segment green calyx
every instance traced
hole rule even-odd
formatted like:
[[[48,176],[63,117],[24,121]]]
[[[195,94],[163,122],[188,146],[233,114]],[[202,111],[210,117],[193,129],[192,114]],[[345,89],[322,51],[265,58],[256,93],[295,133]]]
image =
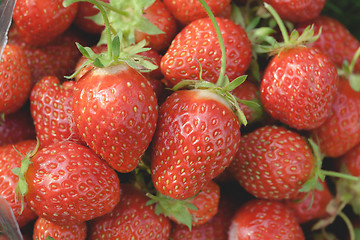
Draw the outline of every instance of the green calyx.
[[[84,47],[77,43],[76,44],[79,50],[87,59],[81,67],[72,75],[66,78],[71,78],[78,74],[81,70],[88,65],[92,64],[93,66],[101,68],[116,65],[122,62],[126,62],[131,67],[140,71],[150,71],[155,69],[158,67],[148,59],[137,54],[150,50],[150,48],[146,48],[146,41],[144,40],[136,44],[135,43],[133,32],[129,32],[125,27],[121,27],[122,25],[129,27],[129,20],[123,21],[113,15],[124,15],[128,17],[133,15],[126,11],[127,7],[130,8],[127,4],[133,3],[134,17],[140,18],[142,22],[148,22],[143,19],[142,14],[143,9],[153,3],[153,0],[145,1],[111,1],[110,4],[95,0],[67,0],[62,3],[66,7],[75,2],[89,2],[99,9],[100,13],[94,17],[98,22],[101,17],[105,29],[98,44],[100,45],[105,43],[107,46],[107,51],[97,54],[93,52],[91,48],[87,47]],[[158,34],[160,32],[153,30],[155,27],[149,27],[150,21],[145,28],[154,34]],[[136,25],[142,26],[145,24],[136,23]]]
[[[349,80],[350,85],[354,91],[359,92],[360,90],[360,74],[355,74],[354,72],[354,68],[357,61],[360,55],[360,46],[355,53],[351,62],[349,64],[349,62],[345,60],[341,69],[338,69],[338,74],[339,76],[343,76]]]
[[[197,195],[191,198],[183,200],[174,199],[164,195],[158,192],[155,196],[149,193],[145,194],[151,199],[146,203],[147,207],[149,205],[155,204],[155,212],[157,215],[161,214],[177,221],[177,222],[186,225],[191,231],[192,225],[192,216],[188,209],[196,211],[198,210],[194,204],[190,202],[193,198],[197,196]]]
[[[15,192],[15,201],[21,200],[21,209],[20,214],[23,212],[24,208],[24,198],[28,191],[28,185],[25,178],[25,175],[31,163],[31,159],[37,152],[39,148],[40,144],[39,140],[37,138],[37,143],[34,149],[34,150],[28,152],[25,156],[23,155],[14,147],[15,151],[22,157],[21,167],[12,169],[13,173],[19,177]]]

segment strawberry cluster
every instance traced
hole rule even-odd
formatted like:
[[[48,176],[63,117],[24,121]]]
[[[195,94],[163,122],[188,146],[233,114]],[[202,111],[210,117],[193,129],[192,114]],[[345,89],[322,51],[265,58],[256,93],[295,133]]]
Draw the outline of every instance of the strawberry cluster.
[[[339,20],[322,13],[327,0],[302,1],[268,0],[134,0],[128,1],[106,0],[17,0],[7,43],[1,56],[0,71],[0,239],[140,239],[242,240],[247,239],[345,239],[354,240],[360,237],[357,228],[360,224],[360,79],[360,42]]]

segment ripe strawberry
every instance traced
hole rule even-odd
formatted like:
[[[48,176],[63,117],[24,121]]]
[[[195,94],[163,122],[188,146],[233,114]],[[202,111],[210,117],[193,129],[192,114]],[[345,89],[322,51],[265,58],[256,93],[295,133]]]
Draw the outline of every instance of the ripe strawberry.
[[[6,115],[4,121],[0,120],[1,121],[0,126],[0,146],[10,144],[14,144],[18,142],[26,140],[31,139],[35,140],[36,134],[35,128],[27,104],[24,107],[12,114]]]
[[[238,148],[240,139],[240,125],[236,116],[229,107],[229,105],[218,95],[208,90],[197,90],[180,90],[170,95],[160,107],[158,126],[153,141],[153,150],[151,162],[152,179],[155,187],[161,194],[177,199],[183,199],[191,197],[197,193],[211,180],[221,173],[231,162]]]
[[[18,177],[11,171],[13,168],[20,167],[21,163],[22,157],[19,153],[25,156],[29,152],[34,151],[36,144],[36,140],[26,140],[13,144],[5,145],[0,147],[0,196],[4,197],[9,204],[20,227],[24,226],[37,217],[37,216],[30,208],[27,202],[25,201],[23,207],[20,201],[15,201],[15,193],[16,185],[18,181]],[[24,208],[21,214],[22,207]]]
[[[34,45],[43,45],[49,43],[56,37],[68,29],[76,15],[78,7],[77,3],[65,8],[62,4],[63,0],[53,0],[49,1],[37,0],[30,1],[24,0],[17,1],[14,9],[13,18],[22,39],[29,44]]]
[[[133,170],[140,161],[143,154],[148,147],[155,131],[158,113],[158,107],[155,94],[148,80],[134,69],[130,67],[124,62],[111,66],[104,68],[95,68],[82,77],[75,86],[73,108],[75,122],[83,139],[94,151],[104,159],[116,170],[120,172],[129,172]]]
[[[169,10],[176,19],[184,26],[195,20],[208,16],[204,8],[199,1],[193,1],[189,2],[185,0],[164,0],[164,3]],[[217,16],[217,15],[221,14],[224,10],[230,6],[230,0],[207,0],[206,2],[209,6],[213,14]]]
[[[296,0],[292,1],[284,0],[262,0],[271,5],[277,12],[282,19],[291,21],[295,23],[303,22],[312,20],[319,16],[327,0]]]
[[[32,83],[30,70],[27,63],[26,57],[22,49],[14,45],[7,44],[4,49],[3,53],[1,57],[0,66],[0,114],[10,114],[15,112],[21,108],[25,103],[29,96],[31,88]]]
[[[360,116],[360,98],[358,92],[354,91],[351,87],[348,80],[343,77],[340,77],[340,82],[338,92],[334,95],[335,99],[328,117],[322,125],[312,131],[313,138],[317,140],[322,151],[326,156],[333,157],[338,157],[344,154],[360,142],[360,123],[358,120]]]
[[[265,110],[275,119],[279,120],[293,128],[310,130],[318,127],[325,122],[331,109],[338,86],[338,77],[336,68],[329,58],[317,49],[308,47],[294,47],[289,49],[285,49],[272,58],[270,62],[267,66],[260,87],[260,97]]]
[[[13,26],[9,33],[9,43],[19,46],[22,48],[26,56],[31,73],[33,85],[45,76],[52,75],[62,80],[64,76],[71,75],[77,62],[81,55],[76,46],[75,41],[83,44],[89,41],[80,36],[78,32],[76,32],[71,28],[47,44],[42,46],[32,46],[23,41],[19,35],[17,28]]]
[[[157,34],[150,34],[143,31],[135,28],[135,42],[139,42],[144,39],[146,40],[151,48],[158,51],[167,49],[177,32],[178,32],[177,23],[175,19],[171,14],[162,1],[158,0],[155,0],[153,4],[144,9],[143,16],[156,26],[160,30],[164,33]]]
[[[190,80],[199,79],[200,69],[200,64],[202,69],[202,79],[210,82],[215,83],[219,77],[221,64],[221,53],[218,38],[211,22],[210,18],[202,18],[191,23],[184,28],[176,35],[167,51],[161,61],[161,69],[166,79],[165,86],[172,87],[184,79]],[[252,55],[252,51],[251,44],[244,29],[230,20],[226,19],[216,18],[218,24],[223,38],[226,51],[226,57],[227,61],[225,74],[229,77],[230,81],[245,73],[251,61]]]
[[[315,167],[315,163],[312,152],[306,141],[296,132],[281,127],[267,125],[259,128],[245,135],[241,139],[239,149],[229,169],[234,175],[242,186],[250,193],[256,197],[270,199],[299,199],[299,191],[303,186],[312,176]]]
[[[37,136],[42,146],[45,146],[57,142],[67,140],[82,143],[81,137],[74,121],[72,114],[73,94],[75,82],[73,81],[67,81],[61,84],[59,79],[53,76],[48,76],[40,80],[32,89],[30,97],[30,102],[31,114],[35,125]]]
[[[346,59],[350,63],[356,50],[360,47],[359,42],[349,31],[344,25],[337,20],[333,18],[326,16],[320,16],[312,21],[296,25],[296,29],[301,32],[309,25],[314,25],[314,30],[317,35],[321,27],[321,34],[317,40],[309,45],[310,46],[317,48],[327,55],[335,64],[340,69]],[[358,60],[355,69],[360,72],[360,60]]]
[[[322,190],[318,189],[314,189],[314,192],[306,195],[305,198],[299,201],[287,200],[286,199],[285,204],[294,214],[299,224],[303,224],[312,220],[324,218],[329,216],[329,213],[327,211],[327,207],[330,202],[333,198],[327,185],[326,182],[320,182],[323,188]]]
[[[120,193],[119,180],[115,171],[111,168],[92,151],[86,147],[76,143],[68,141],[54,143],[38,151],[31,159],[25,159],[23,163],[30,161],[28,169],[24,174],[24,178],[28,186],[28,191],[23,192],[21,188],[24,182],[20,183],[20,191],[25,197],[30,206],[39,216],[51,221],[58,225],[67,225],[78,224],[95,218],[105,214],[111,211],[119,201],[120,197]]]
[[[55,240],[71,240],[75,239],[80,240],[85,240],[87,235],[87,226],[85,222],[84,223],[76,224],[61,226],[43,218],[39,217],[36,221],[34,225],[33,239],[40,240],[46,240],[48,236],[53,238]]]
[[[297,240],[305,240],[304,234],[300,226],[292,212],[284,205],[280,202],[270,200],[254,199],[246,203],[239,208],[232,220],[232,223],[229,230],[229,239],[234,240],[250,239],[257,240],[269,239],[290,240],[288,239]]]
[[[113,211],[101,217],[97,218],[90,222],[89,240],[99,240],[104,238],[105,235],[109,239],[127,239],[140,240],[145,239],[150,240],[154,239],[161,240],[169,239],[171,225],[170,220],[162,215],[158,215],[155,213],[154,206],[146,204],[149,199],[140,190],[129,184],[121,184],[122,193],[122,197],[119,203]]]
[[[101,34],[104,29],[105,29],[104,25],[99,25],[91,19],[88,18],[95,15],[100,12],[99,11],[92,3],[88,2],[78,2],[78,9],[77,14],[73,22],[77,27],[86,32],[93,34]],[[104,2],[109,3],[109,0],[100,0]]]

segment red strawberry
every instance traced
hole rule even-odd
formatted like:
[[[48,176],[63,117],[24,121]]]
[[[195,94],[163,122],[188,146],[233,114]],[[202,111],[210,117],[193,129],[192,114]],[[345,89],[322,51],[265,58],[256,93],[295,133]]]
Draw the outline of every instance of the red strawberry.
[[[3,53],[1,57],[0,66],[0,114],[8,114],[13,113],[20,109],[25,103],[29,96],[32,84],[31,75],[24,52],[18,46],[7,44],[4,49]]]
[[[165,86],[172,87],[184,79],[190,80],[199,79],[200,69],[200,64],[202,69],[202,76],[203,80],[215,83],[219,77],[221,64],[221,52],[217,35],[211,22],[210,18],[203,18],[193,22],[188,25],[179,33],[175,37],[171,45],[163,57],[161,63],[161,69],[166,79]],[[252,55],[252,51],[251,44],[244,29],[230,20],[226,19],[216,18],[218,24],[223,37],[225,46],[227,63],[226,68],[226,75],[229,77],[230,81],[245,73],[251,61]]]
[[[24,140],[33,139],[33,141],[36,137],[36,133],[34,125],[27,104],[24,107],[12,114],[6,115],[4,121],[0,120],[1,121],[0,126],[0,146],[9,144],[13,144]]]
[[[83,139],[94,151],[104,159],[116,170],[120,172],[129,172],[133,170],[140,161],[143,154],[148,147],[155,131],[158,112],[158,107],[155,94],[148,80],[134,69],[129,67],[126,63],[123,62],[116,65],[104,68],[95,68],[82,77],[77,83],[74,93],[74,99],[73,106],[75,122]]]
[[[280,127],[274,126],[263,126],[245,135],[241,138],[239,150],[229,168],[241,185],[250,193],[258,198],[275,199],[299,199],[299,191],[303,186],[312,176],[315,163],[312,152],[306,141],[296,132]]]
[[[327,0],[295,0],[291,1],[285,0],[262,0],[271,5],[277,12],[282,19],[291,21],[295,23],[303,22],[307,21],[312,20],[319,16]]]
[[[353,59],[353,55],[360,46],[359,42],[344,25],[337,20],[333,18],[326,16],[320,16],[312,21],[296,25],[296,29],[301,32],[309,25],[314,25],[315,34],[317,34],[321,27],[321,34],[317,40],[309,45],[317,48],[327,55],[335,64],[340,69],[346,59],[349,63]],[[360,60],[358,60],[355,69],[360,72]]]
[[[335,98],[338,86],[338,77],[336,68],[329,58],[317,49],[305,47],[294,47],[289,49],[285,49],[272,58],[270,62],[267,66],[260,87],[260,96],[265,110],[275,119],[279,120],[293,128],[300,129],[314,129],[324,123],[330,111]]]
[[[45,240],[48,236],[53,238],[55,240],[70,240],[74,239],[81,240],[85,240],[87,235],[87,226],[85,222],[84,223],[61,226],[43,218],[39,217],[36,221],[34,225],[33,239],[40,240]]]
[[[320,182],[323,188],[322,190],[318,189],[314,189],[314,192],[307,194],[304,199],[298,201],[288,200],[285,201],[285,205],[293,212],[298,222],[301,224],[308,222],[312,220],[324,218],[329,216],[327,211],[327,207],[330,202],[333,198],[327,185],[326,182]]]
[[[51,1],[37,0],[28,1],[26,0],[18,0],[14,8],[13,19],[18,29],[20,35],[23,40],[29,44],[34,45],[43,45],[49,43],[56,37],[65,31],[69,27],[76,15],[78,7],[77,3],[65,8],[62,4],[64,0],[49,0]]]
[[[24,177],[28,187],[28,191],[23,193],[20,186],[19,191],[24,195],[27,201],[31,207],[38,215],[59,225],[67,225],[78,224],[95,218],[105,214],[111,211],[119,201],[120,195],[119,179],[115,171],[111,168],[92,151],[86,147],[70,141],[65,141],[52,144],[40,150],[30,159],[26,159],[22,162],[31,161]]]
[[[290,239],[295,240],[305,240],[304,234],[300,226],[292,212],[284,205],[280,202],[268,200],[254,199],[246,203],[239,208],[232,220],[232,223],[229,230],[229,239],[234,240],[252,239],[253,240],[275,239],[288,240]]]
[[[359,120],[360,116],[360,97],[358,93],[352,89],[347,79],[340,77],[339,91],[334,96],[335,100],[331,108],[330,114],[324,123],[320,126],[312,131],[313,138],[317,140],[322,151],[326,156],[333,157],[338,157],[344,154],[360,142],[360,124]]]
[[[88,18],[95,15],[100,12],[99,11],[92,3],[88,2],[78,2],[79,7],[78,8],[77,14],[75,18],[73,23],[79,28],[84,31],[93,34],[101,34],[104,29],[104,25],[98,25],[91,19]],[[100,0],[107,3],[109,3],[109,0]]]
[[[143,16],[156,26],[160,30],[164,33],[158,34],[150,34],[146,33],[139,29],[135,30],[135,42],[139,42],[144,39],[146,40],[151,48],[158,51],[167,49],[178,30],[177,27],[177,23],[175,19],[171,14],[162,1],[158,0],[155,0],[152,5],[144,9]]]
[[[162,215],[156,215],[153,205],[146,205],[149,198],[145,196],[145,194],[133,186],[128,184],[121,184],[122,192],[122,197],[119,203],[112,212],[109,213],[90,222],[89,240],[100,240],[105,236],[109,239],[127,239],[140,240],[144,239],[151,240],[164,240],[169,239],[171,225],[170,220]]]
[[[31,114],[34,120],[37,136],[43,146],[56,142],[67,140],[74,141],[80,143],[82,143],[80,135],[74,121],[72,114],[73,94],[75,82],[73,81],[67,81],[61,84],[60,83],[59,79],[53,76],[48,76],[40,80],[34,87],[31,92],[30,99]]]
[[[20,46],[25,53],[32,77],[33,85],[42,78],[49,75],[55,76],[62,80],[64,76],[72,74],[77,62],[81,55],[76,46],[75,42],[83,43],[88,42],[76,32],[70,29],[59,36],[46,45],[40,46],[32,46],[23,41],[20,37],[16,27],[13,27],[9,33],[9,43]]]
[[[219,175],[231,162],[238,148],[240,137],[240,125],[236,116],[229,107],[229,105],[218,95],[208,90],[180,90],[170,95],[160,107],[159,115],[158,128],[153,139],[153,152],[151,162],[152,179],[156,189],[162,194],[177,199],[185,199],[193,196],[201,190],[207,182]]]
[[[185,0],[164,0],[164,3],[169,10],[176,19],[181,22],[182,25],[186,25],[193,21],[208,16],[204,8],[199,1],[193,1],[189,2]],[[206,2],[209,6],[213,14],[217,16],[223,12],[226,8],[230,6],[231,0],[206,0]]]
[[[9,204],[20,227],[24,226],[37,217],[37,216],[30,208],[27,202],[25,200],[23,207],[21,201],[15,201],[15,191],[18,178],[11,170],[17,167],[20,167],[21,163],[22,157],[19,153],[25,156],[27,154],[35,149],[36,144],[36,140],[25,140],[12,145],[5,145],[0,147],[0,196],[4,197]],[[22,207],[24,208],[21,214]]]

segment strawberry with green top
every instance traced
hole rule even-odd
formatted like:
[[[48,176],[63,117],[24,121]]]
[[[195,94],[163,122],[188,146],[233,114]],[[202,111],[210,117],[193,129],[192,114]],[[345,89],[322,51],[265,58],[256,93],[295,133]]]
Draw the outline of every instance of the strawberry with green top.
[[[50,221],[43,218],[39,217],[36,221],[34,225],[33,235],[33,239],[40,240],[48,240],[50,236],[53,240],[69,240],[74,239],[81,240],[85,240],[87,236],[87,223],[83,223],[63,226],[58,225]]]
[[[304,42],[308,40],[314,41],[313,33],[310,28],[300,36],[297,31],[293,31],[290,37],[289,37],[284,24],[271,6],[265,3],[265,6],[272,14],[276,20],[281,30],[284,39],[284,43],[280,43],[277,48],[273,49],[275,53],[266,68],[261,82],[260,91],[260,98],[265,110],[274,118],[291,127],[296,129],[309,130],[318,127],[324,123],[330,112],[338,87],[338,77],[337,70],[333,62],[324,54],[317,49],[304,46]]]
[[[68,141],[64,141],[51,144],[39,150],[35,149],[24,157],[20,168],[13,169],[14,173],[19,176],[19,181],[17,189],[17,194],[26,199],[29,205],[39,217],[42,217],[58,225],[66,225],[79,224],[90,220],[112,211],[120,199],[120,193],[119,180],[117,174],[107,163],[102,160],[90,149],[77,143]]]

